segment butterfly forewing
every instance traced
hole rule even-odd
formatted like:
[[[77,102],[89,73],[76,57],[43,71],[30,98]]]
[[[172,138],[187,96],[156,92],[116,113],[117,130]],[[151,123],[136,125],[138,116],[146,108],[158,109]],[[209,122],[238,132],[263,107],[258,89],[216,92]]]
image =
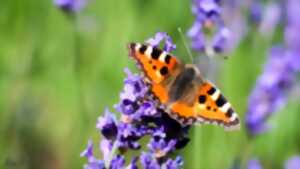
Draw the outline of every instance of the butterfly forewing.
[[[173,56],[170,54],[155,47],[148,45],[136,43],[130,43],[129,47],[130,49],[130,55],[134,57],[135,60],[139,63],[142,68],[142,69],[151,82],[158,84],[162,82],[164,80],[174,72],[174,70],[179,64],[178,60]]]

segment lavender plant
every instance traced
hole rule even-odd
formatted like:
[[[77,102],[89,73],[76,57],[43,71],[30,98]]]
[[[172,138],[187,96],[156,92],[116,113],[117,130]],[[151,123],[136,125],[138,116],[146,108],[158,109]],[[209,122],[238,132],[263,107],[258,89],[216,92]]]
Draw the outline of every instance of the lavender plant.
[[[192,39],[192,48],[197,51],[205,54],[210,56],[224,52],[228,44],[228,40],[230,33],[229,29],[225,26],[224,21],[221,14],[222,9],[220,0],[193,0],[192,11],[195,16],[195,21],[193,25],[188,32],[188,36]]]
[[[115,106],[115,110],[120,113],[120,118],[118,121],[113,113],[108,110],[105,111],[104,116],[99,117],[97,125],[97,129],[102,133],[102,139],[100,145],[100,149],[102,152],[102,159],[98,159],[93,152],[93,145],[91,141],[88,143],[88,147],[83,151],[81,155],[87,158],[88,162],[84,168],[89,169],[102,169],[107,168],[118,169],[123,168],[134,169],[138,168],[138,164],[146,169],[158,169],[162,168],[171,169],[178,169],[183,167],[183,160],[181,156],[177,156],[172,159],[170,155],[176,150],[178,150],[186,146],[189,141],[188,135],[189,127],[182,127],[177,121],[170,118],[164,110],[151,95],[149,91],[149,86],[145,84],[142,76],[131,73],[128,69],[125,69],[127,76],[124,82],[124,88],[120,95],[120,102]],[[172,42],[169,36],[165,33],[159,32],[155,37],[148,40],[151,45],[156,46],[163,40],[165,40],[165,45],[164,49],[169,52],[177,47]],[[139,150],[140,153],[135,157],[131,158],[131,162],[126,165],[125,156],[129,150],[135,151]],[[141,139],[146,139],[147,141],[146,146],[143,147],[141,143]]]
[[[266,122],[270,117],[281,109],[287,102],[289,94],[297,82],[297,73],[299,73],[300,65],[298,61],[300,57],[299,53],[300,49],[299,42],[300,44],[300,21],[298,17],[300,5],[300,2],[296,0],[289,0],[285,2],[286,11],[286,15],[281,15],[286,17],[284,40],[284,45],[273,46],[269,53],[267,62],[265,65],[263,72],[259,77],[249,98],[248,109],[245,122],[248,133],[251,137],[249,138],[254,139],[258,134],[265,133],[271,126]],[[269,16],[265,16],[265,21],[268,24],[262,24],[262,30],[267,30],[272,32],[277,24],[280,11],[277,4],[270,4],[272,5],[269,10],[274,11],[268,13],[273,13],[272,20],[267,22],[267,18],[272,18]],[[284,168],[293,169],[297,164],[299,167],[299,159],[295,158],[295,160],[289,160]],[[249,161],[250,165],[254,161]],[[258,167],[249,167],[249,169]],[[260,165],[258,168],[262,168]]]
[[[248,111],[246,115],[246,124],[248,131],[250,135],[256,135],[265,131],[270,127],[265,123],[268,118],[273,114],[278,111],[285,105],[289,92],[292,88],[295,83],[296,75],[300,69],[300,64],[296,61],[300,58],[299,51],[299,46],[300,38],[299,33],[300,23],[298,19],[296,19],[298,14],[297,10],[300,6],[300,2],[293,0],[288,0],[286,6],[287,4],[287,24],[285,30],[285,46],[282,45],[278,47],[278,46],[272,48],[269,54],[268,60],[266,64],[263,72],[258,79],[256,84],[249,99],[248,107]]]

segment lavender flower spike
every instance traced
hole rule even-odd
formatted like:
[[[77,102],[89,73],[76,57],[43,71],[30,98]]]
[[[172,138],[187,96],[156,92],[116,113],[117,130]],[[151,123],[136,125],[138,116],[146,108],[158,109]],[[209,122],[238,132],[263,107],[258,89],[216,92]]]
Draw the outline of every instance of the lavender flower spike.
[[[299,8],[300,10],[300,1],[296,0],[288,0],[287,3],[286,7],[287,9],[287,25],[285,29],[285,40],[286,44],[289,54],[292,63],[292,67],[294,71],[299,72],[300,70],[300,61],[299,63],[300,57],[300,21],[299,17],[300,13]]]
[[[228,41],[230,37],[229,29],[225,27],[224,21],[221,15],[222,12],[220,4],[220,1],[216,0],[193,0],[192,11],[195,16],[195,21],[193,25],[190,29],[187,34],[191,38],[192,42],[192,48],[198,52],[202,52],[210,56],[218,53],[223,53],[228,47]]]
[[[284,49],[279,47],[275,47],[270,52],[268,61],[265,67],[263,74],[258,79],[255,87],[250,96],[248,106],[248,111],[246,115],[246,124],[248,131],[250,135],[255,135],[266,131],[269,127],[266,123],[267,119],[284,105],[286,101],[286,96],[292,85],[294,80],[294,73],[291,68],[291,62],[289,58]]]
[[[151,94],[149,87],[144,80],[144,77],[132,73],[127,69],[125,69],[127,76],[124,81],[124,86],[123,90],[120,94],[120,101],[115,106],[115,110],[120,113],[120,118],[118,121],[115,116],[106,109],[104,115],[98,118],[97,128],[103,136],[100,145],[100,149],[103,155],[103,159],[96,159],[93,155],[92,148],[92,144],[90,143],[87,150],[82,154],[88,158],[88,162],[85,166],[86,169],[102,169],[105,163],[105,168],[116,169],[122,168],[127,169],[138,169],[137,161],[146,169],[158,169],[162,168],[171,169],[180,169],[183,165],[183,159],[179,156],[175,157],[175,159],[170,158],[170,153],[186,146],[189,141],[188,135],[189,127],[183,127],[175,120],[168,116],[154,97],[149,97]],[[172,42],[171,38],[165,33],[159,32],[155,37],[148,40],[148,44],[156,46],[159,45],[162,40],[165,40],[165,50],[167,51],[174,50],[176,46]],[[131,163],[126,163],[124,156],[127,152],[133,150],[140,151],[142,147],[140,140],[147,136],[152,136],[152,138],[148,140],[148,146],[144,148],[145,152],[140,152],[139,157],[133,157],[130,159]]]

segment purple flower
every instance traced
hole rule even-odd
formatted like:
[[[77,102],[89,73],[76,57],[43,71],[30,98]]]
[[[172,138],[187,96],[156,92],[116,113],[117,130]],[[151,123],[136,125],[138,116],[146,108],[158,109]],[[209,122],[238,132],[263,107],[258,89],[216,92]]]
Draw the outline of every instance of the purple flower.
[[[108,139],[114,139],[117,135],[117,127],[116,120],[115,116],[107,110],[106,108],[104,117],[100,117],[98,118],[98,122],[96,127],[101,131],[102,135]]]
[[[253,90],[250,96],[248,106],[248,111],[246,115],[246,125],[248,130],[251,135],[255,135],[266,131],[269,127],[266,123],[267,119],[284,105],[286,101],[287,93],[291,88],[293,84],[295,76],[294,72],[291,67],[291,61],[289,57],[286,53],[285,49],[277,47],[272,49],[269,55],[268,61],[262,74],[258,79],[256,85]]]
[[[77,12],[83,9],[86,5],[87,0],[54,0],[54,4],[58,7],[62,9],[64,11],[69,13],[76,12]]]
[[[221,9],[220,2],[216,0],[193,0],[192,11],[195,16],[195,21],[193,25],[190,29],[187,34],[191,38],[192,42],[192,48],[197,51],[202,52],[208,55],[213,55],[216,53],[223,53],[228,46],[229,33],[230,31],[224,26],[224,22],[221,15]]]
[[[292,67],[294,70],[295,71],[299,72],[300,70],[300,25],[300,21],[299,17],[300,13],[299,8],[300,10],[300,2],[296,0],[288,0],[286,6],[287,10],[287,25],[285,29],[285,41],[289,54],[290,57],[292,61]]]
[[[265,35],[272,36],[274,31],[280,20],[281,14],[281,10],[279,4],[275,3],[269,3],[271,4],[267,4],[264,10],[264,12],[260,23],[259,30],[261,34],[265,36]]]
[[[167,141],[165,139],[161,138],[152,138],[149,144],[148,143],[148,147],[150,151],[150,152],[154,154],[156,158],[161,158],[165,156],[170,152],[175,149],[176,141],[177,140],[173,140]]]
[[[182,168],[183,164],[183,161],[182,157],[178,156],[175,160],[169,159],[168,159],[166,163],[165,163],[163,168],[168,169],[178,169]]]
[[[300,169],[300,156],[295,156],[291,158],[286,161],[284,169]]]
[[[138,159],[139,158],[135,157],[131,160],[130,164],[125,168],[128,169],[138,169],[137,163]]]
[[[116,155],[112,160],[111,162],[110,169],[119,169],[124,168],[125,164],[125,160],[123,156],[119,155]]]
[[[170,37],[167,33],[163,32],[159,32],[153,37],[155,38],[151,38],[146,41],[147,44],[148,42],[151,46],[158,47],[161,42],[161,41],[165,40],[164,51],[169,52],[170,52],[176,49],[176,45],[175,45]]]
[[[139,160],[143,167],[151,169],[160,168],[164,166],[169,169],[174,169],[181,168],[183,163],[182,159],[178,157],[173,160],[169,157],[170,153],[177,149],[185,147],[189,141],[188,134],[189,126],[183,127],[177,121],[173,119],[164,111],[163,106],[159,104],[157,100],[151,94],[149,86],[142,76],[131,73],[128,69],[125,69],[127,76],[124,81],[124,88],[120,95],[120,101],[115,106],[116,111],[120,112],[120,121],[116,120],[115,116],[106,109],[104,115],[98,118],[97,128],[101,131],[103,138],[100,143],[100,149],[103,155],[103,160],[99,160],[96,162],[107,165],[104,167],[113,169],[120,168],[137,169],[136,163]],[[139,151],[142,147],[140,140],[146,136],[152,136],[149,140],[145,152],[141,153],[138,157],[131,158],[131,162],[127,167],[124,158],[125,153],[131,150]],[[149,43],[155,46],[159,45],[160,41],[165,40],[165,50],[169,51],[175,49],[175,47],[170,38],[166,33],[157,33],[155,37],[147,41]],[[92,154],[86,157],[92,157],[92,161],[88,159],[88,164],[85,166],[93,166],[96,159],[91,152],[91,144],[86,154]]]
[[[86,149],[81,153],[81,157],[86,157],[88,160],[88,164],[86,164],[84,165],[84,169],[105,169],[104,162],[103,160],[99,160],[94,157],[93,150],[93,144],[91,140],[88,143],[88,145]]]
[[[86,157],[89,161],[93,159],[94,158],[93,151],[93,144],[91,140],[89,140],[88,143],[88,145],[86,149],[82,152],[80,156],[82,157]]]
[[[258,0],[254,0],[250,6],[250,21],[251,21],[256,24],[260,24],[262,19],[262,15],[263,7],[260,1]]]
[[[107,139],[102,139],[100,142],[100,149],[102,152],[104,162],[105,161],[109,161],[111,159],[109,159],[113,146],[113,145],[112,141],[111,141]]]
[[[140,157],[140,160],[142,165],[144,169],[159,169],[161,168],[157,160],[154,156],[153,154],[149,153],[147,153],[143,152]]]
[[[257,81],[257,83],[250,97],[248,107],[248,112],[246,115],[246,123],[249,133],[253,135],[263,132],[270,127],[264,122],[274,113],[279,110],[285,104],[287,99],[287,95],[293,85],[295,81],[296,73],[300,71],[300,44],[300,25],[299,14],[300,2],[296,0],[288,0],[286,5],[287,11],[287,24],[285,30],[285,48],[273,48],[270,53],[268,61],[265,67],[264,71]],[[275,5],[273,10],[278,11],[277,7]]]
[[[248,161],[248,165],[247,168],[250,169],[262,169],[262,167],[260,163],[257,159],[252,159]]]

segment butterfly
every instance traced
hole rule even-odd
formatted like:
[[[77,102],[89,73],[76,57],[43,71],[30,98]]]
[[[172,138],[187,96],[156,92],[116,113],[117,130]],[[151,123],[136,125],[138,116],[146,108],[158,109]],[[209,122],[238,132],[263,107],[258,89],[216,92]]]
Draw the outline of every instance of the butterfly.
[[[145,80],[150,86],[151,92],[167,110],[166,112],[173,118],[183,125],[190,125],[196,123],[205,123],[219,125],[228,130],[239,129],[240,121],[237,113],[233,109],[231,105],[219,90],[210,82],[202,77],[199,70],[195,64],[184,64],[173,55],[151,45],[136,43],[129,43],[129,54],[138,64],[145,75]]]

